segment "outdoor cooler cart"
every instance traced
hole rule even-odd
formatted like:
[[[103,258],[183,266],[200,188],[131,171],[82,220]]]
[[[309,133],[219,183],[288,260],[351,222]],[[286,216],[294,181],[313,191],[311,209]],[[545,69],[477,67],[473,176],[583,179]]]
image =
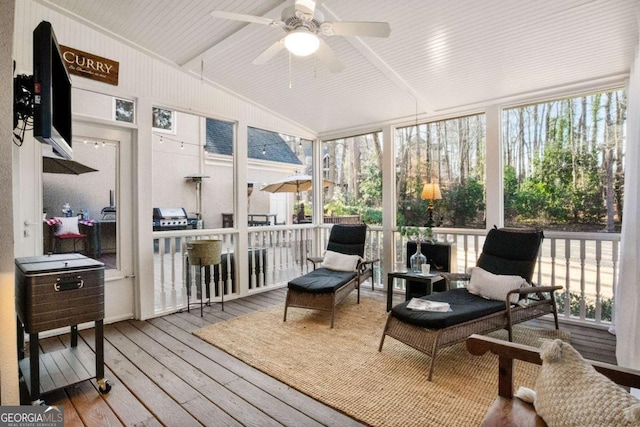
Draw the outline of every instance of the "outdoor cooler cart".
[[[104,377],[104,355],[103,332],[104,304],[104,264],[80,254],[72,253],[20,258],[16,258],[16,309],[18,316],[18,334],[19,366],[28,388],[32,403],[41,403],[40,395],[95,377],[101,393],[108,393],[112,386]],[[39,332],[71,326],[71,347],[64,350],[39,355]],[[77,346],[79,324],[91,321],[95,322],[95,369],[80,352]],[[24,332],[29,333],[29,358],[24,358]]]

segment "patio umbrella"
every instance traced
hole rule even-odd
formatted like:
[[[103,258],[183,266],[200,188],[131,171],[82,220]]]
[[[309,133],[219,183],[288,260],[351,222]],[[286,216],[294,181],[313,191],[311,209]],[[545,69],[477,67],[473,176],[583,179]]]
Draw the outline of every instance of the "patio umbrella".
[[[78,175],[98,171],[95,169],[75,161],[61,158],[52,153],[45,152],[43,155],[43,173],[66,174],[73,174]]]
[[[281,192],[296,193],[296,198],[298,202],[298,207],[300,207],[300,191],[308,191],[312,189],[313,181],[311,175],[295,174],[296,175],[289,176],[266,185],[260,189],[264,191],[275,193]],[[334,183],[324,179],[322,185],[324,189]]]
[[[296,174],[282,179],[266,185],[260,190],[274,193],[281,192],[292,192],[298,193],[302,191],[307,191],[312,189],[312,177],[309,175]],[[333,184],[333,183],[327,180],[323,180],[323,188],[325,188]]]

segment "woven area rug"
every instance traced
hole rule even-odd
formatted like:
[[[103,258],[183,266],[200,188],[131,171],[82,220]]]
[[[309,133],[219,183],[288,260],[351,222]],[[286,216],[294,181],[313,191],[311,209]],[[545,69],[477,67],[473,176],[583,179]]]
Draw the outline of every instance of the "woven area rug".
[[[469,426],[478,425],[497,393],[497,356],[489,354],[480,357],[469,354],[462,343],[441,350],[438,356],[432,383],[427,381],[429,357],[387,336],[382,352],[378,352],[379,341],[385,324],[386,314],[384,300],[363,296],[359,305],[355,304],[355,292],[339,305],[334,328],[329,329],[329,313],[295,308],[289,309],[287,322],[283,322],[283,306],[251,314],[196,330],[194,334],[254,367],[302,392],[367,424],[374,426]],[[569,341],[568,332],[528,328],[520,326],[514,332],[514,341],[524,344],[539,346],[541,338],[561,338]],[[515,385],[534,386],[538,366],[517,361]],[[507,340],[506,331],[499,331],[490,335]]]

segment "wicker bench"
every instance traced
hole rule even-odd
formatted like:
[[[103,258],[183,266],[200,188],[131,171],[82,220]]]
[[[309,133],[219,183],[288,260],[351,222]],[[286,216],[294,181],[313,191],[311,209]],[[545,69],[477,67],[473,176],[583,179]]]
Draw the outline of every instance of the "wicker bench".
[[[531,426],[541,427],[546,425],[543,419],[536,414],[533,405],[514,397],[513,378],[514,360],[516,359],[540,365],[542,363],[539,354],[539,349],[479,335],[473,335],[466,340],[466,348],[471,354],[480,356],[488,352],[498,355],[499,359],[498,378],[498,395],[489,409],[481,426],[485,427],[516,426],[524,427]],[[640,388],[640,372],[604,363],[593,361],[588,361],[599,372],[620,385],[627,387]]]

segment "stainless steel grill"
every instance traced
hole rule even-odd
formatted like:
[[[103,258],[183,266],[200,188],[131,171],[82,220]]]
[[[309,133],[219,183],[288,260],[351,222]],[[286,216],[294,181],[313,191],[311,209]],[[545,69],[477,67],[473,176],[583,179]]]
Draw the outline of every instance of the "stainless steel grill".
[[[174,230],[186,230],[190,225],[186,210],[183,208],[153,208],[153,231]]]

